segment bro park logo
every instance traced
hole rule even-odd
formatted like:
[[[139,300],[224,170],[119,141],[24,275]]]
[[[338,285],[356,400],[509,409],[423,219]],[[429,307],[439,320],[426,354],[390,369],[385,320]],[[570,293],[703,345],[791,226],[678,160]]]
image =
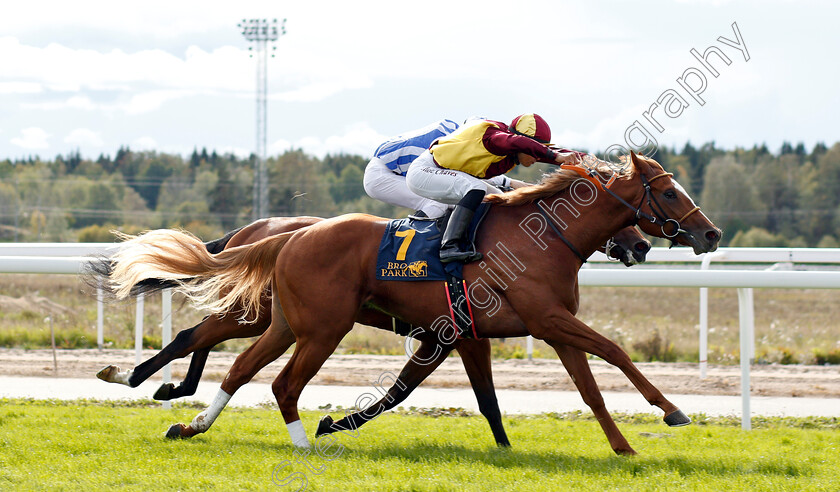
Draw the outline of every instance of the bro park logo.
[[[404,278],[408,277],[417,278],[423,278],[427,277],[427,261],[423,260],[418,260],[411,262],[387,262],[386,267],[381,269],[380,276],[383,278]]]

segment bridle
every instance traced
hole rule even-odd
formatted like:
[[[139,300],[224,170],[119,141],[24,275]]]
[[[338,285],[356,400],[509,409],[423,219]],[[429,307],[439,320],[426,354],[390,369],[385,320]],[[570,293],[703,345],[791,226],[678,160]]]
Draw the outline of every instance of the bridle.
[[[674,238],[681,233],[692,235],[687,231],[681,228],[681,223],[694,213],[701,209],[696,205],[679,219],[668,218],[662,207],[652,192],[650,183],[661,177],[669,177],[674,175],[672,173],[664,172],[655,176],[649,180],[643,175],[641,175],[643,186],[645,190],[645,194],[640,203],[635,210],[635,219],[634,226],[638,223],[639,219],[643,218],[655,225],[660,224],[660,228],[663,235],[672,241],[672,246],[675,242]],[[654,216],[641,211],[641,206],[646,201]],[[632,208],[629,204],[607,188],[604,189],[616,198]],[[674,225],[674,232],[670,235],[666,230],[666,226],[670,223]]]
[[[634,220],[631,225],[637,225],[642,218],[655,225],[659,225],[663,236],[671,241],[672,248],[677,243],[675,239],[681,232],[691,236],[691,233],[681,227],[681,223],[694,213],[701,209],[696,205],[679,219],[669,218],[652,192],[651,183],[660,178],[674,176],[668,172],[663,172],[649,179],[644,175],[640,173],[644,194],[638,205],[634,206],[625,200],[610,189],[616,178],[618,173],[614,171],[607,182],[603,183],[601,175],[593,168],[578,165],[562,164],[560,168],[574,171],[610,195],[629,208],[634,211]],[[538,199],[536,204],[539,211],[562,241],[568,246],[575,255],[585,263],[586,259],[581,254],[560,231],[544,208]],[[646,202],[653,215],[641,210]],[[669,233],[666,228],[671,223],[673,227],[673,233]]]
[[[606,256],[608,261],[612,261],[621,262],[621,259],[612,257],[611,253],[613,249],[618,249],[626,253],[626,249],[618,243],[614,241],[615,237],[610,237],[607,241],[604,247],[604,252]]]
[[[691,234],[681,227],[681,223],[694,213],[701,209],[696,205],[679,219],[669,218],[652,192],[651,183],[659,178],[674,176],[668,172],[663,172],[648,179],[645,175],[640,174],[643,188],[645,192],[638,206],[634,206],[619,196],[610,189],[617,176],[615,171],[605,185],[602,181],[600,175],[595,169],[582,166],[566,164],[559,166],[563,169],[573,170],[608,193],[630,209],[634,211],[634,220],[633,225],[637,225],[640,219],[646,220],[655,225],[660,225],[663,236],[672,240],[681,233]],[[653,216],[641,210],[645,202],[653,213]],[[667,224],[673,224],[674,232],[669,234],[666,230]]]

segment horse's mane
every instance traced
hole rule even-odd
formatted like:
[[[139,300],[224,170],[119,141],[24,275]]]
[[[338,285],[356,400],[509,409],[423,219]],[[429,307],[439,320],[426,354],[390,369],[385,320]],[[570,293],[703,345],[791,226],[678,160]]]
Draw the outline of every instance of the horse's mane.
[[[571,170],[557,168],[553,171],[543,175],[540,181],[536,184],[500,194],[488,195],[485,200],[493,204],[505,206],[514,206],[531,203],[556,194],[568,188],[582,176],[576,172]],[[595,169],[603,178],[608,179],[614,171],[619,173],[622,177],[628,177],[632,175],[634,170],[632,163],[626,162],[622,159],[625,165],[619,168],[603,161],[586,162],[587,166]]]

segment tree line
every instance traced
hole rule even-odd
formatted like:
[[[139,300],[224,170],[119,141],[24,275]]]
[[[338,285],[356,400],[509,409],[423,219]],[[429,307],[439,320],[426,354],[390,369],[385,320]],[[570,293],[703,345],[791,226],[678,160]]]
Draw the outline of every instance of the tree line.
[[[46,161],[36,156],[0,162],[0,241],[112,242],[112,228],[133,234],[151,228],[183,228],[208,241],[252,220],[252,197],[255,157],[244,158],[196,148],[189,157],[150,151],[134,151],[122,146],[113,157],[101,154],[96,160],[84,159],[78,151]],[[784,143],[777,153],[763,145],[724,151],[711,142],[696,148],[688,142],[681,149],[661,148],[652,156],[673,174],[724,233],[724,246],[837,247],[840,239],[840,141],[831,147],[818,143],[809,152],[803,144]],[[297,148],[266,160],[269,173],[269,211],[274,216],[314,215],[328,217],[351,212],[363,212],[388,217],[400,217],[410,212],[369,198],[364,192],[362,180],[368,158],[359,155],[335,154],[319,159]],[[551,165],[517,168],[510,176],[535,183]]]

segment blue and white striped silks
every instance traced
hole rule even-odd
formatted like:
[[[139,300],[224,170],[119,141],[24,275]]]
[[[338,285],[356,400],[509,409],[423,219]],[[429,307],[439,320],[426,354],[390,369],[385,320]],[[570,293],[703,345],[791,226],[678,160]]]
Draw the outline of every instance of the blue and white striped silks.
[[[389,169],[398,174],[405,176],[410,164],[437,139],[450,134],[460,126],[453,121],[445,119],[422,128],[391,138],[379,146],[374,153],[374,157],[381,159]]]

